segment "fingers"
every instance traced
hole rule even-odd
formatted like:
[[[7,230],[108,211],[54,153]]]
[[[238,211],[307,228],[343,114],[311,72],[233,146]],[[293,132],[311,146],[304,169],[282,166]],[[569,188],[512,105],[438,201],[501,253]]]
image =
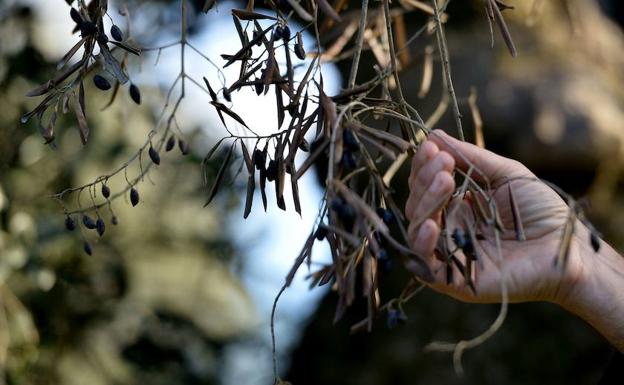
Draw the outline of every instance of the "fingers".
[[[423,257],[427,260],[432,256],[440,233],[440,227],[433,219],[427,219],[418,229],[417,233],[410,235],[411,246],[416,254]]]
[[[417,208],[425,193],[431,186],[436,176],[442,172],[450,173],[453,171],[455,163],[453,158],[446,152],[440,151],[428,162],[422,167],[414,179],[410,180],[410,197],[413,201],[412,211],[405,213],[409,216],[413,216],[413,211]]]
[[[503,178],[510,178],[528,176],[534,175],[522,164],[514,160],[500,156],[490,151],[481,148],[469,143],[458,140],[448,135],[441,130],[434,130],[428,137],[428,141],[434,142],[440,150],[450,153],[461,170],[468,172],[471,163],[476,167],[473,176],[476,179],[480,179],[494,183]]]
[[[410,223],[408,230],[408,235],[411,240],[415,240],[418,236],[421,226],[430,219],[439,227],[442,207],[452,194],[455,188],[455,184],[450,172],[444,170],[437,173],[428,188],[423,194],[421,199],[419,199],[414,209],[408,216]]]

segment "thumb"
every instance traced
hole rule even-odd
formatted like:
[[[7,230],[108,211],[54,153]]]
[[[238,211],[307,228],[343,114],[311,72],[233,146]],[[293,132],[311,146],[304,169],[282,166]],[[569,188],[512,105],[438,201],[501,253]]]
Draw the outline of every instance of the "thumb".
[[[472,176],[476,179],[491,183],[495,183],[504,178],[529,177],[534,175],[524,165],[515,160],[503,157],[488,150],[476,146],[470,143],[458,140],[450,136],[441,130],[436,129],[429,134],[428,139],[436,144],[440,150],[448,152],[455,160],[456,166],[466,173],[473,166]]]

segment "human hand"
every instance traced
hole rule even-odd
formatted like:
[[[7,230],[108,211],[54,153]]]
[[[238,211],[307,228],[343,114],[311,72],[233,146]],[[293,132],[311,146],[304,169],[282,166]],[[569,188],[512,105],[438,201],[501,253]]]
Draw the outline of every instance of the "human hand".
[[[405,211],[410,223],[408,233],[411,247],[418,254],[425,257],[434,274],[434,282],[427,283],[435,290],[466,302],[501,302],[501,279],[505,271],[507,275],[505,282],[510,302],[516,302],[544,300],[560,303],[565,301],[574,283],[579,279],[582,269],[577,240],[573,240],[564,269],[556,268],[554,263],[560,245],[563,228],[568,217],[569,209],[565,202],[549,187],[541,182],[521,163],[495,154],[468,143],[456,140],[439,130],[432,132],[414,156],[409,180],[410,194]],[[483,206],[488,206],[478,195],[468,193],[463,196],[451,196],[455,190],[455,184],[452,174],[455,166],[468,173],[471,163],[474,167],[472,177],[477,180],[486,178],[493,190],[489,191],[495,203],[504,229],[501,233],[500,257],[493,228],[482,221],[477,222],[474,213],[478,211],[475,200],[479,198]],[[472,268],[474,285],[474,290],[467,285],[461,272],[454,263],[451,283],[447,283],[446,260],[448,256],[438,247],[441,230],[443,205],[447,208],[445,218],[448,234],[442,234],[442,241],[446,240],[449,251],[455,250],[455,244],[450,237],[453,230],[460,228],[468,235],[468,228],[472,228],[477,235],[474,246],[479,260]],[[513,192],[526,239],[517,241],[511,202],[509,196],[509,187]],[[453,253],[465,265],[466,257],[460,249]]]

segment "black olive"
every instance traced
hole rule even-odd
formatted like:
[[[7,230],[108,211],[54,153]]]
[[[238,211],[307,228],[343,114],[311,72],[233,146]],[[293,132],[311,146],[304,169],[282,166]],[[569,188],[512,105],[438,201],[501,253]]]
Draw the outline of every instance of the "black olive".
[[[223,95],[226,100],[226,101],[230,102],[232,101],[231,97],[231,93],[230,92],[227,88],[223,88]]]
[[[141,96],[139,88],[134,84],[131,84],[129,88],[129,93],[131,98],[135,103],[140,105],[141,103]]]
[[[172,134],[172,136],[170,136],[167,142],[165,147],[165,151],[168,152],[172,150],[175,145],[175,138]]]
[[[100,237],[103,236],[103,235],[105,231],[105,224],[102,218],[98,218],[96,222],[96,230],[97,232]]]
[[[82,220],[84,226],[88,229],[95,229],[96,225],[95,221],[89,216],[87,215],[83,215]]]
[[[316,230],[315,235],[316,239],[320,241],[322,241],[326,236],[328,232],[326,228],[324,227],[320,227]]]
[[[268,166],[266,170],[267,172],[266,176],[269,181],[273,181],[277,178],[278,170],[278,165],[277,161],[273,160],[270,160]]]
[[[256,94],[259,95],[261,95],[263,93],[264,89],[264,84],[260,82],[258,82],[254,84]]]
[[[97,74],[93,78],[94,85],[99,89],[105,91],[110,89],[111,85],[109,81],[101,75]]]
[[[72,231],[75,230],[75,223],[73,219],[68,215],[65,219],[65,226],[68,231]]]
[[[116,216],[112,216],[111,221],[111,222],[113,225],[117,225],[118,223],[118,218]]]
[[[83,19],[79,11],[74,8],[71,8],[70,13],[70,15],[72,19],[77,25],[81,25],[83,23]]]
[[[106,184],[102,184],[101,191],[102,194],[104,198],[108,199],[110,196],[110,189]]]
[[[305,152],[307,152],[310,150],[310,146],[309,142],[305,139],[301,139],[303,140],[299,143],[299,149]]]
[[[81,35],[84,37],[92,35],[98,32],[98,28],[97,27],[93,22],[87,21],[83,21],[79,26],[79,27],[81,31]]]
[[[114,40],[115,39],[117,41],[122,41],[123,39],[123,34],[120,28],[116,25],[112,25],[110,29],[110,33]]]
[[[257,170],[261,170],[265,168],[265,164],[266,160],[263,151],[256,149],[255,148],[253,158],[254,164]]]
[[[343,151],[342,158],[341,162],[343,166],[344,167],[349,170],[355,169],[357,167],[357,163],[353,155],[350,151]]]
[[[394,214],[393,214],[391,210],[388,210],[381,207],[377,209],[377,213],[386,225],[388,225],[392,224],[395,220]]]
[[[133,207],[137,205],[139,202],[139,194],[137,190],[133,187],[130,191],[130,200]]]
[[[182,154],[185,155],[189,154],[190,151],[188,143],[181,139],[179,139],[178,142],[178,146]]]
[[[150,158],[154,164],[159,165],[160,163],[160,156],[159,154],[154,148],[150,146],[148,153]]]
[[[83,245],[83,248],[84,252],[90,256],[92,255],[92,249],[91,245],[87,242],[85,241]]]
[[[343,132],[343,140],[344,146],[348,149],[353,152],[355,152],[359,151],[360,147],[360,146],[355,136],[351,130],[346,128]]]

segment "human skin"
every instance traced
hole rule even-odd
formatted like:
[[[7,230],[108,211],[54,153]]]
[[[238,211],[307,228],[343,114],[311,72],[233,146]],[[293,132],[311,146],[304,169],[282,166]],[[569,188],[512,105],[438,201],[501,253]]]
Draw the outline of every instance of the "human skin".
[[[520,163],[465,142],[458,141],[439,130],[434,130],[420,146],[413,159],[409,180],[410,194],[405,211],[410,223],[408,230],[410,245],[417,254],[424,257],[433,273],[435,279],[427,284],[435,290],[465,302],[484,303],[500,302],[502,298],[501,278],[505,277],[505,284],[510,302],[546,301],[555,303],[588,322],[618,349],[624,352],[624,258],[601,239],[598,253],[590,245],[590,231],[580,220],[576,220],[565,264],[555,263],[565,225],[570,209],[563,199]],[[452,283],[447,284],[446,262],[438,246],[441,235],[442,207],[446,207],[445,222],[449,232],[456,228],[474,228],[480,234],[475,246],[483,266],[475,267],[474,291],[467,286],[459,270],[455,266]],[[492,226],[486,226],[481,222],[475,225],[475,196],[469,194],[458,196],[453,194],[456,189],[453,174],[455,167],[467,173],[473,165],[472,175],[477,181],[489,183],[504,230],[501,234],[500,254]],[[527,240],[517,241],[509,193],[511,187]],[[464,255],[460,250],[455,253],[463,261]],[[442,234],[452,249],[454,243]]]

